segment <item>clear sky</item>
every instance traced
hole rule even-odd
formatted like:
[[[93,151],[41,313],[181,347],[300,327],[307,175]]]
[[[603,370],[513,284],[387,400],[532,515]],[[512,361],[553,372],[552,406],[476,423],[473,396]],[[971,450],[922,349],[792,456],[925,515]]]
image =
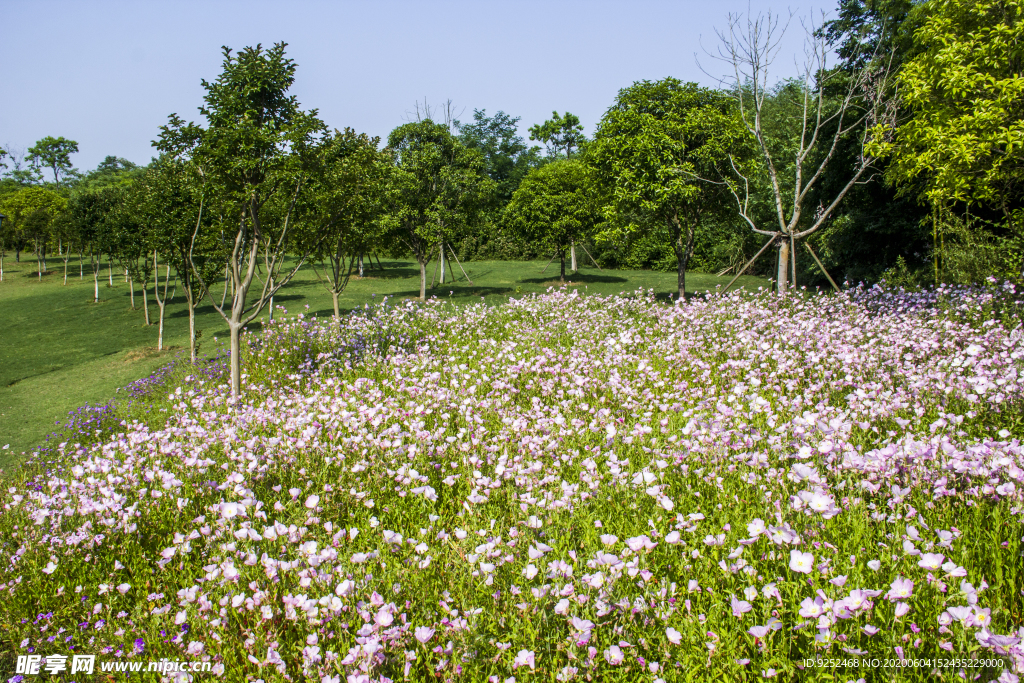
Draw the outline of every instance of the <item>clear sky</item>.
[[[477,0],[447,1],[338,0],[334,2],[246,0],[164,1],[0,0],[0,84],[0,144],[23,150],[45,135],[62,136],[78,141],[80,152],[71,159],[81,171],[92,169],[108,154],[147,164],[153,153],[151,143],[171,112],[196,121],[203,92],[200,81],[216,79],[222,62],[221,48],[288,42],[287,54],[299,64],[294,92],[304,108],[317,108],[326,124],[386,138],[388,131],[410,119],[416,101],[439,104],[451,98],[462,121],[471,121],[474,107],[521,117],[521,131],[550,117],[552,110],[577,114],[590,133],[619,90],[638,80],[674,77],[711,86],[716,83],[698,67],[695,53],[711,74],[724,71],[704,55],[719,44],[714,30],[724,28],[728,12],[768,11],[807,16],[812,6],[788,5],[778,0],[668,1]],[[804,38],[797,20],[791,23],[778,61],[780,77],[791,75]]]

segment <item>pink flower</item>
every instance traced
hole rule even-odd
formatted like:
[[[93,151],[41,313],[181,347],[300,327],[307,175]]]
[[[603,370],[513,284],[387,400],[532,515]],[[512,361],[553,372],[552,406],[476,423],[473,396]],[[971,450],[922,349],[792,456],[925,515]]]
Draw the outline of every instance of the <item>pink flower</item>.
[[[810,553],[804,553],[794,549],[791,552],[789,567],[793,572],[808,574],[812,571],[814,564],[814,556]]]
[[[614,666],[621,664],[624,660],[624,655],[618,645],[613,645],[604,651],[604,657],[608,663]]]
[[[889,600],[898,600],[910,598],[913,594],[914,582],[902,577],[897,577],[892,583],[889,591],[884,597]]]
[[[930,570],[938,570],[942,565],[945,558],[943,554],[924,553],[918,563],[918,566]]]
[[[739,600],[734,596],[730,596],[732,601],[730,603],[734,617],[739,618],[744,614],[752,610],[751,604],[747,601]]]
[[[513,663],[513,669],[523,666],[529,666],[532,671],[535,667],[535,655],[534,651],[526,650],[524,649],[519,651]]]
[[[900,618],[906,615],[911,609],[909,603],[901,602],[896,605],[895,611],[895,617]]]
[[[674,645],[679,645],[681,641],[682,634],[678,631],[671,627],[666,628],[666,636],[670,643]]]
[[[428,627],[417,627],[415,630],[415,638],[421,643],[425,644],[432,638],[435,633],[435,629]]]

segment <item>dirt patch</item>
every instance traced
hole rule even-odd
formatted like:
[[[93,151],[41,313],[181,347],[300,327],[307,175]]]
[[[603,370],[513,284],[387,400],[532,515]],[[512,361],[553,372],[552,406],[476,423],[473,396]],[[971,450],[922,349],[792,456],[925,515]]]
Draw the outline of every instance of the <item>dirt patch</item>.
[[[167,346],[162,351],[158,351],[156,347],[142,347],[131,350],[124,357],[124,362],[129,363],[169,354],[182,348],[178,346]]]

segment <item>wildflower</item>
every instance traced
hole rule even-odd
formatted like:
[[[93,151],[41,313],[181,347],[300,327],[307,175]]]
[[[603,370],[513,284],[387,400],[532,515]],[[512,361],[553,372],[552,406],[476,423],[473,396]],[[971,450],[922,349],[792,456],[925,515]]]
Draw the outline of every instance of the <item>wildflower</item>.
[[[789,567],[793,572],[808,574],[812,571],[814,564],[814,556],[810,553],[803,553],[795,549],[790,551],[790,560]]]
[[[535,667],[535,655],[534,651],[524,649],[519,651],[514,660],[513,665],[513,670],[522,666],[528,666],[532,671]]]

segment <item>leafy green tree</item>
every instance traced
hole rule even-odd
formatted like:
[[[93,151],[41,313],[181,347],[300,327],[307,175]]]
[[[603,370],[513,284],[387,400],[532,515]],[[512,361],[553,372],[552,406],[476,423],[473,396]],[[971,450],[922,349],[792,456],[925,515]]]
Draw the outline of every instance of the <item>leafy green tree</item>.
[[[336,131],[323,145],[323,171],[311,184],[310,191],[296,208],[299,220],[311,223],[316,228],[302,231],[296,246],[311,249],[311,263],[320,281],[331,294],[335,318],[340,318],[339,299],[360,259],[378,246],[387,230],[386,212],[391,166],[390,156],[378,150],[379,140],[346,128],[343,132]]]
[[[1024,222],[1024,57],[1024,3],[1014,0],[932,0],[922,24],[914,34],[915,55],[907,61],[897,79],[903,99],[913,116],[899,127],[891,141],[879,130],[872,151],[892,159],[886,176],[906,193],[915,192],[939,214],[950,211],[954,205],[994,208],[1006,228],[1021,227]],[[935,276],[939,279],[939,259],[935,259]],[[935,242],[939,242],[938,224],[935,220]]]
[[[285,57],[285,42],[268,49],[247,47],[236,55],[225,47],[222,73],[214,82],[201,81],[206,92],[200,112],[206,119],[206,126],[186,122],[173,114],[154,145],[161,151],[192,164],[205,181],[206,193],[216,201],[225,226],[234,226],[225,231],[226,271],[233,289],[230,308],[211,302],[229,326],[231,350],[231,382],[233,398],[241,392],[240,333],[243,327],[256,318],[278,290],[290,280],[305,261],[309,251],[300,254],[291,270],[283,265],[294,227],[301,229],[303,224],[292,224],[293,209],[307,188],[310,177],[317,173],[318,145],[326,129],[314,110],[303,112],[294,96],[287,94],[295,79],[296,63]],[[248,297],[262,263],[262,286],[254,302]],[[209,297],[209,287],[196,263],[193,269]]]
[[[40,140],[33,146],[28,149],[26,160],[35,167],[44,167],[50,169],[54,177],[54,184],[60,184],[61,176],[65,178],[75,173],[70,160],[70,155],[79,151],[77,142],[63,137],[57,137],[47,136]]]
[[[485,110],[474,110],[473,123],[463,124],[456,122],[459,140],[468,148],[479,151],[483,157],[485,173],[496,183],[493,200],[495,207],[502,208],[509,201],[528,171],[540,164],[540,148],[528,147],[518,132],[518,123],[521,117],[513,117],[500,110],[494,116],[488,117]]]
[[[91,191],[114,185],[126,185],[141,175],[145,169],[128,160],[114,156],[107,156],[94,170],[85,174],[75,184],[75,189],[79,191]]]
[[[0,213],[7,215],[14,231],[33,243],[37,262],[38,277],[41,278],[46,269],[46,255],[51,236],[51,227],[55,217],[65,208],[67,200],[52,190],[41,187],[27,187],[4,197],[0,207]]]
[[[112,213],[122,200],[115,188],[109,188],[93,192],[78,192],[72,193],[65,208],[69,229],[89,252],[94,282],[94,304],[99,302],[98,274],[100,269],[102,253],[108,253],[108,258],[113,248],[112,232],[113,224]]]
[[[514,194],[505,211],[505,224],[528,240],[538,242],[558,254],[560,261],[560,279],[565,282],[565,255],[571,245],[588,237],[601,219],[600,205],[591,169],[578,159],[565,159],[555,161],[530,171]]]
[[[449,127],[427,119],[397,127],[389,136],[387,148],[393,156],[396,168],[392,175],[392,205],[389,213],[395,227],[397,239],[411,251],[420,266],[420,299],[426,299],[426,267],[437,249],[442,256],[446,242],[464,230],[481,207],[486,205],[494,190],[496,183],[486,176],[483,158],[479,151],[469,149],[450,133]]]
[[[574,149],[579,149],[586,139],[583,133],[583,128],[578,117],[568,112],[563,116],[553,110],[552,118],[541,124],[537,124],[529,128],[530,140],[542,141],[548,148],[550,154],[557,155],[564,149],[565,158],[570,158]]]
[[[136,284],[140,285],[143,301],[144,321],[146,326],[151,325],[147,289],[153,275],[153,263],[149,257],[152,247],[152,230],[146,215],[149,208],[150,191],[143,177],[125,185],[108,185],[92,193],[105,197],[111,209],[104,219],[104,241],[111,258],[115,259],[128,275],[131,297],[131,307],[135,309],[134,292]]]
[[[736,155],[745,134],[735,116],[730,99],[720,92],[670,78],[655,82],[642,81],[622,90],[601,121],[588,155],[608,189],[610,200],[605,211],[610,226],[604,233],[604,239],[612,239],[642,228],[629,217],[637,215],[667,227],[677,264],[677,283],[679,296],[684,297],[687,266],[693,251],[696,232],[702,222],[722,212],[729,199],[722,184],[704,181],[700,178],[718,178],[725,172],[731,155]]]

